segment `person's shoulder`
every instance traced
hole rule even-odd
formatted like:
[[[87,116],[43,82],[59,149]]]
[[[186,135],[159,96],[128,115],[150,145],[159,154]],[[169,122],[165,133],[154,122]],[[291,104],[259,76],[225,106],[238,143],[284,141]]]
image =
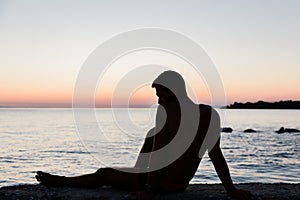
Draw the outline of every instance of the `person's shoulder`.
[[[220,116],[219,115],[216,109],[209,105],[203,104],[199,104],[200,112],[216,116]]]
[[[214,109],[209,105],[203,104],[199,104],[200,111],[211,111]]]

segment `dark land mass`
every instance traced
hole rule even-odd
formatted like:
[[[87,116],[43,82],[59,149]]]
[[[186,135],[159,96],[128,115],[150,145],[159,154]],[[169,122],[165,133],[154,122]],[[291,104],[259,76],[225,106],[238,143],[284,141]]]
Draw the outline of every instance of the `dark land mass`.
[[[300,109],[300,101],[296,101],[288,100],[286,101],[270,102],[260,101],[253,103],[249,102],[245,103],[234,102],[234,103],[227,106],[226,107],[226,108],[231,109]]]
[[[117,200],[135,199],[135,193],[115,189],[113,188],[105,187],[94,189],[87,189],[63,187],[59,188],[51,187],[46,187],[42,185],[20,185],[18,186],[0,187],[0,200],[21,200],[26,199],[35,200],[39,199],[48,200],[94,200],[98,199]],[[236,188],[248,190],[254,195],[254,199],[265,200],[296,200],[300,199],[300,184],[293,184],[279,183],[275,184],[253,183],[248,183],[244,184],[237,184]],[[226,200],[231,199],[227,195],[222,185],[220,184],[191,184],[184,193],[168,194],[158,195],[154,197],[154,200],[191,200],[195,199],[202,200],[214,200],[212,199]]]

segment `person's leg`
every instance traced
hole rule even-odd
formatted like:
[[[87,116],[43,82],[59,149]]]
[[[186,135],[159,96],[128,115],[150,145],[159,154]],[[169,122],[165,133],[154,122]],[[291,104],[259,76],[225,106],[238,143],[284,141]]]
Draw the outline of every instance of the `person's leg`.
[[[96,173],[100,178],[103,182],[103,185],[111,186],[115,186],[121,188],[132,190],[137,190],[144,186],[146,182],[141,182],[141,177],[146,174],[142,174],[138,173],[138,169],[136,168],[100,168]]]
[[[49,186],[61,186],[80,187],[98,187],[102,185],[102,183],[101,181],[96,173],[81,175],[82,176],[69,177],[54,175],[40,171],[38,171],[36,176],[37,181],[44,185]]]
[[[128,189],[135,190],[139,189],[141,184],[139,180],[141,176],[137,171],[132,168],[125,169],[125,168],[116,169],[112,168],[100,168],[97,172],[90,174],[72,177],[59,176],[39,171],[37,172],[36,179],[42,184],[49,186],[58,186],[81,187],[99,187],[104,185],[107,186],[114,186]],[[130,170],[132,172],[126,172]]]
[[[129,169],[133,170],[137,168],[142,169],[148,166],[149,158],[139,156],[135,165],[135,168],[127,168],[127,170],[121,170],[123,169],[118,170],[111,168],[101,168],[95,173],[89,174],[73,177],[69,177],[53,175],[44,172],[38,171],[36,177],[37,181],[44,185],[53,186],[60,186],[83,187],[98,187],[104,185],[110,185],[115,186],[126,187],[132,189],[138,189],[142,187],[145,183],[147,177],[146,173],[139,174],[135,171],[129,172],[123,172],[129,170]],[[147,136],[140,152],[141,153],[148,153],[152,151],[153,145],[153,137],[154,133],[154,129],[148,130]]]

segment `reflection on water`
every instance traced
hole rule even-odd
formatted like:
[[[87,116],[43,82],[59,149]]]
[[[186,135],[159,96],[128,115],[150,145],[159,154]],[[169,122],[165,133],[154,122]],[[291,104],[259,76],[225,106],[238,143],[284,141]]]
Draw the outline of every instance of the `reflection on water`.
[[[1,137],[0,144],[0,186],[10,185],[22,183],[35,183],[34,174],[37,169],[69,176],[93,172],[104,165],[123,166],[133,165],[143,141],[145,132],[153,126],[155,109],[118,109],[114,111],[114,117],[110,109],[97,109],[96,114],[102,131],[87,131],[90,135],[83,133],[78,134],[75,125],[71,109],[0,109],[0,133]],[[300,148],[299,133],[292,133],[278,134],[274,132],[282,126],[295,128],[299,128],[300,110],[226,110],[222,110],[222,126],[232,127],[234,131],[230,133],[222,133],[221,145],[230,169],[233,181],[238,183],[247,182],[286,182],[295,183],[300,181],[300,159],[299,154]],[[192,183],[215,183],[219,180],[208,157],[205,155]],[[256,133],[242,133],[248,127],[260,131]]]

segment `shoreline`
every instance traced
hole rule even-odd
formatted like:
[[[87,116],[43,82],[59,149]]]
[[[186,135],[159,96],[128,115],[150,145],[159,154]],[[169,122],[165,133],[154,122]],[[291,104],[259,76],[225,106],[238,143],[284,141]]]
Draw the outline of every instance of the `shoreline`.
[[[112,199],[116,200],[135,199],[134,193],[110,187],[104,187],[93,189],[62,187],[48,187],[37,184],[26,185],[6,186],[0,188],[0,199],[3,200],[29,199],[33,200],[38,199],[73,199],[77,200],[82,199]],[[300,199],[300,183],[242,183],[240,184],[234,184],[237,188],[251,191],[256,199],[276,199],[287,200]],[[166,194],[157,195],[154,199],[160,200],[161,199],[187,200],[198,199],[202,200],[223,199],[231,199],[227,196],[226,192],[221,184],[190,184],[184,193]]]
[[[300,101],[284,100],[279,101],[275,102],[268,102],[260,100],[261,101],[253,102],[249,102],[243,103],[239,102],[235,102],[232,104],[225,106],[225,108],[230,109],[280,109],[292,109],[299,110],[300,108]]]

